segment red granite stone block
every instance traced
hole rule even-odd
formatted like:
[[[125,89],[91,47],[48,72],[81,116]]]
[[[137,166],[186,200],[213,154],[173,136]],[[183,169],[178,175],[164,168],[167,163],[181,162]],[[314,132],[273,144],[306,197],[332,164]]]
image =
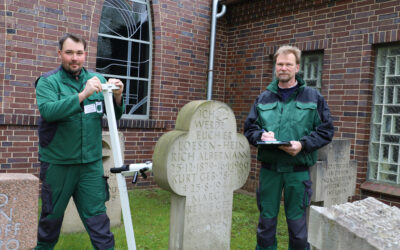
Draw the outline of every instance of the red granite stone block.
[[[36,246],[37,228],[38,205],[39,183],[39,179],[33,175],[27,174],[16,173],[14,174],[0,174],[0,249],[31,249]]]

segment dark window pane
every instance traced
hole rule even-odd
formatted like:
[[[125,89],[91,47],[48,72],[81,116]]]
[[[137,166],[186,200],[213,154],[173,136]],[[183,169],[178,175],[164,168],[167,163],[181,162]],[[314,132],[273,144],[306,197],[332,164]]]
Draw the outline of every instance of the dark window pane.
[[[387,96],[386,101],[387,104],[392,104],[393,102],[393,91],[394,91],[393,87],[386,87]]]
[[[391,75],[395,74],[395,57],[389,57],[387,58],[388,62],[388,74]]]
[[[128,96],[126,93],[124,94],[126,109],[126,113],[129,114],[141,115],[146,114],[148,101],[148,83],[149,82],[145,81],[130,80],[125,83],[126,89],[123,91],[127,91],[129,92]]]
[[[400,55],[400,47],[395,47],[397,48],[391,48],[390,50],[390,54],[393,55]]]
[[[106,74],[111,74],[116,75],[127,76],[127,53],[128,42],[124,40],[117,39],[98,36],[98,47],[96,64],[96,68],[99,73]]]
[[[390,114],[400,114],[400,107],[389,106],[386,108],[387,112],[385,113]]]
[[[132,61],[131,70],[132,71],[131,76],[143,78],[147,78],[149,73],[149,45],[145,44],[137,43],[133,43],[132,45],[131,60]]]
[[[399,154],[399,146],[392,146],[392,161],[393,163],[397,163],[398,162]]]
[[[317,87],[317,81],[315,80],[307,80],[306,82],[308,86],[316,88],[314,87]]]
[[[395,118],[394,116],[395,122],[394,126],[393,130],[394,128],[394,133],[399,134],[400,134],[400,117],[396,116]]]
[[[400,77],[398,76],[394,77],[388,77],[388,84],[391,85],[400,85]]]
[[[389,143],[400,143],[399,136],[389,135],[385,135],[384,138],[384,142]]]

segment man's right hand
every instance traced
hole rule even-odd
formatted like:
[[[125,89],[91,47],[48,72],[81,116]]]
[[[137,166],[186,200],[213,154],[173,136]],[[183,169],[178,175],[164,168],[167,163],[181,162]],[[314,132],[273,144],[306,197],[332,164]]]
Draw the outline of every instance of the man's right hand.
[[[98,93],[102,91],[102,88],[101,81],[95,76],[93,77],[87,81],[84,90],[78,95],[79,97],[79,101],[80,103],[87,98],[93,94],[94,92]]]
[[[274,132],[270,131],[268,132],[263,132],[261,138],[262,141],[276,141],[276,139],[274,137]]]

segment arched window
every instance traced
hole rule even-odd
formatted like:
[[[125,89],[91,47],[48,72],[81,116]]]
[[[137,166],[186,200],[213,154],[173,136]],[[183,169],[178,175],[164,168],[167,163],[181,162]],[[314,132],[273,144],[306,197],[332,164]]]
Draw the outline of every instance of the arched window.
[[[102,74],[107,78],[120,78],[124,83],[125,87],[123,96],[125,104],[125,112],[122,118],[149,119],[150,99],[151,67],[152,65],[152,41],[150,11],[148,0],[105,0],[102,11],[99,29],[97,49],[96,71]]]

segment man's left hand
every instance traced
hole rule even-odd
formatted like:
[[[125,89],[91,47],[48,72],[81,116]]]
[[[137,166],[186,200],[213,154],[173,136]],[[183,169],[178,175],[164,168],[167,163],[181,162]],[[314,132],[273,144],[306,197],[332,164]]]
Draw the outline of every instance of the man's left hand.
[[[278,148],[286,152],[292,156],[296,156],[301,150],[302,148],[302,144],[298,141],[290,141],[291,145],[285,146],[281,146]]]
[[[122,102],[122,94],[124,89],[124,85],[120,79],[112,78],[110,78],[107,82],[107,84],[113,84],[118,87],[119,87],[119,89],[113,90],[113,95],[117,104],[120,106],[121,106]]]

